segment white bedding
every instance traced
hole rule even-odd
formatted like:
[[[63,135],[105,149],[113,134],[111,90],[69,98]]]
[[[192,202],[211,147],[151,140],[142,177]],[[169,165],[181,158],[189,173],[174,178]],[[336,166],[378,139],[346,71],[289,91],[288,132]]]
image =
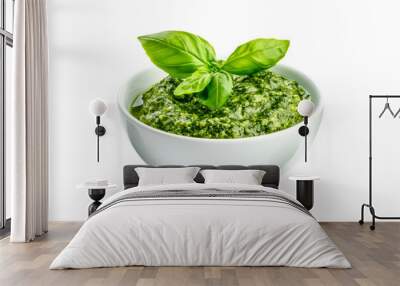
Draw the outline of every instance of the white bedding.
[[[350,264],[313,217],[289,205],[260,199],[232,198],[200,198],[195,197],[182,199],[176,198],[156,198],[144,200],[123,201],[107,208],[87,220],[73,239],[51,264],[50,269],[104,267],[135,265],[156,266],[192,266],[196,265],[233,266],[283,266],[349,268]],[[137,187],[120,192],[104,201],[102,206],[132,192],[174,190],[201,190],[213,188],[220,190],[263,190],[276,193],[293,200],[291,196],[281,191],[260,186],[249,185],[213,184],[181,184],[179,185],[151,186]]]

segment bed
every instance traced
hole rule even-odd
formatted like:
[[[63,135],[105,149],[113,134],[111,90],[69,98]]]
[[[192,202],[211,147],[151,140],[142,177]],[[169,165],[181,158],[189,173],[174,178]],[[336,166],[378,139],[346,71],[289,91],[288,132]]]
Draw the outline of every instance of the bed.
[[[200,173],[194,178],[195,183],[145,186],[138,186],[139,178],[135,168],[151,166],[129,165],[124,167],[124,190],[106,199],[100,207],[84,224],[72,240],[50,265],[50,269],[113,267],[134,265],[155,266],[276,266],[350,268],[350,264],[343,254],[330,239],[312,215],[298,202],[291,196],[279,189],[279,167],[272,165],[240,166],[197,166],[203,169],[244,170],[264,170],[265,174],[262,178],[261,185],[227,184],[205,184],[204,179]],[[181,166],[162,166],[166,167],[183,167]]]

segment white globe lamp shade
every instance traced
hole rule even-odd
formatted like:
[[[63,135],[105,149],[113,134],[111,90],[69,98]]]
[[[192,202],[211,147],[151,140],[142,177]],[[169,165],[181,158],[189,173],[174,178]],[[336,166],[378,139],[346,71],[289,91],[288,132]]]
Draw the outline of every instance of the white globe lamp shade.
[[[97,98],[90,102],[89,107],[89,111],[95,116],[101,116],[106,112],[107,108],[105,102],[100,99]]]
[[[298,113],[304,117],[307,117],[311,115],[314,109],[314,103],[310,100],[306,99],[299,102],[297,109]]]

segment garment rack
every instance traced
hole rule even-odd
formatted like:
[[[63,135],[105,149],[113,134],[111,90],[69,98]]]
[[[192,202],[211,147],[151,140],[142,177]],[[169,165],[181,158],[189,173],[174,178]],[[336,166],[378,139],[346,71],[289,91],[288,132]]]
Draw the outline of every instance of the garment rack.
[[[387,98],[385,99],[394,98],[400,98],[400,95],[370,95],[369,98],[369,204],[364,203],[361,207],[361,219],[358,221],[361,226],[364,222],[364,207],[369,208],[372,218],[372,225],[370,225],[370,230],[375,230],[375,219],[390,220],[399,220],[400,217],[390,217],[380,216],[376,215],[375,208],[373,207],[372,196],[372,103],[373,99],[382,98]]]

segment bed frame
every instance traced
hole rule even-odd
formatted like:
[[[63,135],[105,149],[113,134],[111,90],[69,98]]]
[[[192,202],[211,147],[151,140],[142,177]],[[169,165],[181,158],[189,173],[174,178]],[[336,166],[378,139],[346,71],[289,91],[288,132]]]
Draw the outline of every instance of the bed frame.
[[[223,165],[219,166],[207,165],[188,165],[199,167],[202,169],[209,169],[232,170],[244,170],[251,169],[262,170],[267,171],[262,180],[262,186],[270,187],[278,189],[279,186],[280,174],[279,166],[275,165],[252,165],[248,166],[234,165]],[[124,189],[132,188],[138,186],[139,178],[135,170],[136,167],[145,167],[152,168],[156,167],[161,168],[169,168],[186,167],[181,165],[162,165],[158,166],[144,165],[126,165],[123,169],[123,177]],[[198,183],[204,183],[204,179],[200,173],[193,179]]]

